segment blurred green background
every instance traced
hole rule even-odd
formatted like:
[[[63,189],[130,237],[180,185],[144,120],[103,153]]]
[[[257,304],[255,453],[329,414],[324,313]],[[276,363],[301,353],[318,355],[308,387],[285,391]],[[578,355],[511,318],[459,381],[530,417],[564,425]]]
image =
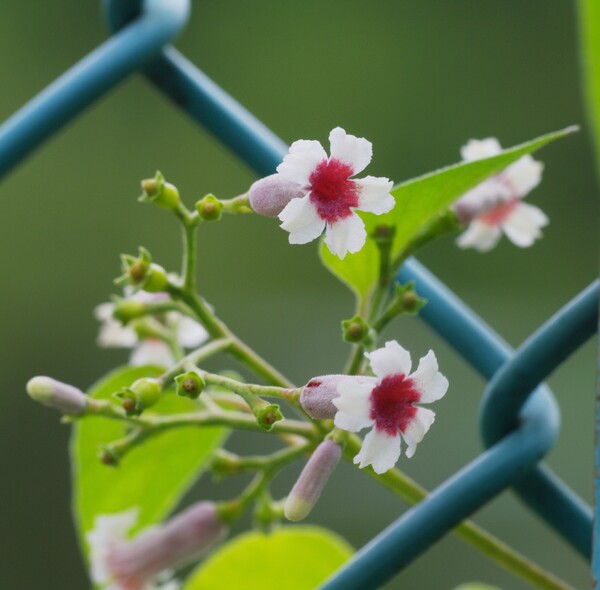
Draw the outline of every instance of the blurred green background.
[[[458,251],[449,239],[426,248],[420,259],[515,346],[596,276],[598,200],[580,90],[575,5],[564,1],[391,1],[301,2],[210,0],[194,2],[191,22],[175,45],[285,140],[325,138],[335,125],[374,142],[375,158],[367,173],[404,180],[458,160],[460,147],[470,138],[497,136],[506,147],[575,122],[583,131],[543,150],[538,156],[546,165],[543,184],[530,196],[552,219],[541,243],[521,251],[505,241],[489,255]],[[76,590],[88,587],[71,524],[67,426],[60,425],[56,415],[29,402],[23,387],[30,376],[43,373],[85,387],[126,358],[126,353],[96,349],[93,307],[108,297],[119,268],[118,254],[146,245],[166,268],[177,269],[180,252],[176,222],[157,210],[137,203],[139,180],[160,168],[191,203],[208,191],[227,197],[242,193],[255,178],[247,168],[137,76],[108,94],[0,183],[1,282],[0,333],[3,362],[0,380],[1,551],[0,588]],[[315,244],[292,248],[274,220],[249,217],[206,226],[200,239],[200,286],[230,326],[297,383],[340,368],[347,351],[339,337],[339,321],[352,313],[352,298],[318,263]],[[106,38],[98,3],[73,0],[3,0],[0,5],[0,121]],[[396,338],[418,357],[433,347],[452,388],[436,409],[439,419],[414,458],[399,465],[424,485],[434,487],[480,452],[476,411],[484,384],[453,351],[416,320],[402,320],[385,335]],[[594,347],[590,342],[550,378],[563,412],[563,435],[547,461],[589,502],[592,497]],[[359,548],[407,508],[361,473],[345,465],[339,469],[310,520],[337,530]],[[581,588],[591,583],[586,563],[506,492],[475,516],[477,521]],[[388,588],[449,589],[466,580],[479,580],[516,590],[526,587],[450,535],[398,576]],[[231,496],[241,485],[236,480],[216,488],[204,477],[189,498]],[[234,435],[231,449],[264,448],[271,439]],[[296,466],[275,487],[283,495],[297,473]]]

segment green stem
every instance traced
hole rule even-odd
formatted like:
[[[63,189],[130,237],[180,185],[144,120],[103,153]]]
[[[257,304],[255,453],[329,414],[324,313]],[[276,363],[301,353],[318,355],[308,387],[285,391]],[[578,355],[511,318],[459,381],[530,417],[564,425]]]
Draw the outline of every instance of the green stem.
[[[208,384],[216,385],[224,388],[244,396],[246,395],[272,397],[282,399],[296,405],[302,388],[285,388],[274,386],[265,386],[253,384],[248,384],[220,375],[201,371],[200,374]]]
[[[227,349],[231,345],[231,341],[227,338],[223,338],[212,341],[207,344],[200,347],[181,359],[175,366],[161,377],[163,389],[167,388],[172,382],[175,377],[184,371],[187,365],[196,365],[216,354]]]
[[[196,224],[184,224],[182,225],[183,237],[183,269],[184,289],[190,292],[195,292],[196,288]]]
[[[344,370],[345,373],[349,375],[358,375],[361,371],[362,365],[364,358],[365,347],[361,344],[356,344],[353,348],[351,355]]]
[[[520,577],[542,590],[574,590],[571,586],[548,572],[514,549],[507,545],[492,534],[470,520],[466,520],[455,527],[454,532],[458,537],[470,544],[482,553],[515,575]],[[414,505],[426,498],[428,494],[427,490],[397,469],[393,469],[379,476],[369,469],[367,473],[373,477],[380,483],[409,504]],[[352,435],[348,437],[344,453],[346,459],[351,460],[360,449],[361,441],[357,436]]]

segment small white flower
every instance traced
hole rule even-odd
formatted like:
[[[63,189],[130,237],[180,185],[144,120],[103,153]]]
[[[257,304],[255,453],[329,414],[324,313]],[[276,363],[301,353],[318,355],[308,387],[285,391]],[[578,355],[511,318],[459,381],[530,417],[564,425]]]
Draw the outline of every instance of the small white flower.
[[[462,196],[454,205],[454,209],[461,222],[470,224],[468,228],[456,241],[460,248],[474,248],[482,252],[489,251],[497,244],[503,231],[515,245],[522,247],[531,246],[535,240],[541,237],[541,228],[548,224],[548,218],[539,208],[522,202],[523,198],[541,182],[543,164],[535,160],[529,155],[525,155],[501,172],[483,182]],[[472,161],[493,156],[501,152],[502,148],[496,138],[488,138],[483,140],[471,140],[460,150],[464,161]]]
[[[86,535],[90,548],[90,555],[91,577],[93,582],[101,586],[103,590],[177,590],[181,587],[176,580],[171,580],[172,572],[168,571],[159,573],[150,579],[129,577],[125,579],[117,575],[111,564],[111,560],[129,545],[128,534],[137,522],[139,514],[137,507],[123,512],[98,516],[95,520],[95,528]]]
[[[436,357],[432,351],[420,359],[417,370],[411,374],[411,355],[395,341],[388,341],[384,347],[366,355],[377,380],[375,384],[358,379],[340,381],[337,387],[339,396],[332,401],[338,409],[334,421],[336,426],[355,433],[364,428],[373,427],[365,437],[360,452],[354,459],[361,469],[371,464],[376,474],[384,473],[394,466],[401,454],[401,436],[407,445],[406,456],[410,458],[435,419],[434,412],[414,404],[431,403],[443,397],[448,389],[448,380],[439,372]]]
[[[94,311],[94,315],[101,323],[97,340],[98,346],[107,348],[120,347],[133,349],[130,358],[130,365],[139,366],[151,364],[166,367],[172,367],[176,361],[168,345],[158,338],[139,338],[134,328],[129,325],[124,325],[113,317],[116,304],[108,302],[97,306]],[[165,326],[175,334],[180,347],[194,349],[208,339],[208,334],[202,325],[194,320],[175,311],[165,313],[162,319]],[[127,296],[127,299],[147,303],[155,303],[168,299],[168,295],[164,293],[148,293],[141,290]]]
[[[347,134],[342,128],[336,127],[329,136],[331,154],[329,158],[319,142],[312,140],[298,140],[293,143],[283,161],[277,168],[278,175],[284,180],[296,183],[302,195],[292,199],[279,214],[282,228],[290,233],[289,240],[290,244],[304,244],[316,239],[326,230],[325,242],[332,253],[343,259],[348,252],[353,253],[359,251],[365,243],[366,233],[363,221],[354,211],[359,210],[376,214],[388,213],[396,203],[390,192],[393,184],[388,178],[368,176],[362,179],[351,179],[369,164],[372,157],[372,144],[366,139]]]

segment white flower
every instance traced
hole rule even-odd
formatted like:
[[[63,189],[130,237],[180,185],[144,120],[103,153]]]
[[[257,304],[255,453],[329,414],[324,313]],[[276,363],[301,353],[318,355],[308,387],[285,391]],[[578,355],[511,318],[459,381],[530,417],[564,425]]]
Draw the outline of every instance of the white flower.
[[[101,324],[97,340],[98,346],[109,348],[114,347],[131,348],[130,365],[137,366],[150,364],[168,367],[175,365],[175,359],[168,345],[163,341],[157,338],[146,338],[140,339],[134,328],[130,325],[124,325],[112,316],[116,306],[114,303],[106,302],[95,307],[94,314]],[[179,345],[184,348],[195,348],[208,339],[208,334],[202,325],[190,318],[175,311],[170,311],[162,315],[164,325],[175,333]],[[147,293],[143,291],[137,291],[126,299],[146,303],[155,303],[168,299],[168,295],[164,293]]]
[[[172,569],[188,563],[223,538],[229,529],[221,520],[216,504],[209,501],[201,501],[193,504],[169,520],[157,526],[146,528],[131,539],[126,536],[138,519],[138,509],[132,509],[121,513],[96,517],[94,530],[86,535],[90,547],[91,575],[93,583],[102,585],[103,590],[178,590],[180,584],[172,579]]]
[[[401,454],[401,436],[407,445],[406,456],[410,458],[435,419],[434,412],[414,404],[434,402],[444,396],[448,387],[448,380],[439,372],[436,357],[432,351],[420,359],[418,369],[411,374],[411,355],[395,341],[388,341],[384,347],[366,355],[377,380],[375,384],[358,379],[340,381],[337,388],[339,396],[332,401],[338,409],[334,421],[336,426],[355,433],[364,428],[373,427],[365,437],[361,449],[354,459],[361,469],[370,464],[377,474],[384,473],[394,466]]]
[[[458,238],[457,243],[461,248],[474,248],[482,252],[488,251],[496,245],[503,231],[515,245],[522,247],[531,246],[535,240],[541,237],[541,228],[548,224],[548,218],[539,208],[522,202],[523,198],[541,182],[543,164],[535,160],[529,155],[525,155],[501,172],[483,182],[462,196],[454,205],[454,209],[461,222],[470,224],[467,230]],[[493,156],[501,152],[502,148],[496,138],[488,138],[483,140],[471,140],[460,150],[464,161],[472,161]]]
[[[365,139],[349,135],[341,128],[337,127],[329,135],[332,156],[328,157],[320,142],[312,140],[298,140],[293,143],[283,161],[276,169],[282,180],[290,181],[297,184],[303,195],[292,199],[279,214],[282,228],[290,233],[289,240],[290,244],[305,244],[317,238],[326,230],[325,242],[332,253],[343,259],[347,252],[354,253],[362,248],[366,239],[364,223],[354,210],[359,210],[379,214],[387,213],[395,206],[395,200],[390,193],[393,183],[386,178],[368,176],[362,179],[350,179],[368,165],[372,156],[372,144]]]

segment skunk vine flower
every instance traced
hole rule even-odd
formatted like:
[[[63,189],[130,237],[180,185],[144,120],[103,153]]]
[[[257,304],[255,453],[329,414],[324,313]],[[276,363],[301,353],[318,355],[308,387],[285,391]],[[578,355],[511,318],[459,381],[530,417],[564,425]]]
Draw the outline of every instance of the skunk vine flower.
[[[331,154],[329,158],[319,142],[314,140],[298,140],[293,143],[283,161],[277,168],[277,178],[269,180],[271,184],[278,179],[288,196],[296,194],[285,206],[278,216],[282,222],[281,227],[290,233],[288,241],[292,244],[304,244],[316,239],[326,230],[325,242],[332,253],[343,259],[348,252],[353,253],[359,251],[365,243],[366,233],[363,221],[354,211],[358,210],[379,214],[386,213],[394,207],[395,201],[390,192],[393,184],[388,178],[368,176],[361,179],[350,178],[365,169],[372,157],[372,144],[365,139],[348,134],[338,126],[329,135]],[[273,211],[265,204],[265,211]]]
[[[460,248],[474,248],[482,252],[489,251],[497,244],[503,231],[516,246],[529,247],[541,236],[541,228],[548,224],[548,218],[539,208],[522,202],[523,198],[541,182],[543,164],[535,160],[529,155],[525,155],[502,171],[469,191],[456,202],[453,208],[461,222],[470,226],[458,239],[457,243]],[[503,150],[495,137],[482,140],[471,140],[460,150],[464,161],[472,161],[496,155]]]
[[[141,532],[132,539],[128,539],[128,534],[138,520],[138,510],[134,509],[114,514],[98,516],[95,521],[95,529],[86,535],[90,547],[91,576],[93,583],[101,585],[104,590],[177,590],[180,586],[172,577],[171,569],[184,564],[222,538],[226,532],[226,527],[219,519],[216,504],[205,501],[194,504],[164,524],[146,529]]]
[[[438,370],[437,359],[431,350],[420,361],[417,370],[410,375],[412,362],[410,354],[395,341],[387,341],[384,348],[365,354],[377,379],[374,384],[357,379],[340,381],[337,387],[338,396],[332,402],[338,409],[333,423],[340,428],[356,433],[364,428],[373,427],[364,439],[361,450],[353,461],[361,468],[371,465],[376,473],[381,474],[393,468],[401,453],[401,436],[407,445],[406,456],[410,458],[435,419],[435,412],[414,404],[434,402],[444,396],[448,387],[448,381]]]
[[[133,349],[129,362],[134,366],[153,364],[169,367],[175,364],[175,360],[171,351],[166,343],[157,337],[140,337],[133,326],[129,324],[124,325],[112,316],[118,304],[107,302],[96,307],[93,314],[101,323],[97,341],[99,347],[110,348],[116,347]],[[169,311],[161,315],[162,324],[168,329],[173,331],[180,346],[184,348],[195,348],[208,339],[208,334],[202,325],[188,317],[175,311]],[[142,291],[137,291],[125,299],[126,302],[155,303],[169,299],[165,293],[149,293]]]

